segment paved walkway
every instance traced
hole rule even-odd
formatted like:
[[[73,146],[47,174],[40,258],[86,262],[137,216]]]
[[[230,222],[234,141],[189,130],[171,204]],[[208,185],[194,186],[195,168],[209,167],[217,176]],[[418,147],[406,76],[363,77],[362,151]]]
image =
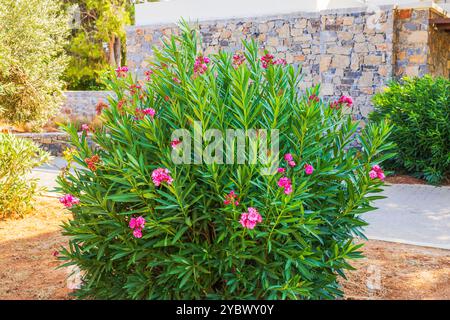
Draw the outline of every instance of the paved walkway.
[[[66,166],[66,162],[63,158],[55,157],[51,163],[42,166],[34,169],[31,174],[31,177],[35,178],[39,178],[38,184],[46,188],[48,193],[51,194],[57,192],[54,190],[58,185],[55,178],[60,174],[60,169]]]
[[[450,187],[436,187],[425,185],[413,185],[397,184],[386,187],[383,193],[387,198],[375,202],[375,206],[380,209],[366,213],[363,217],[369,224],[365,230],[366,236],[370,239],[382,240],[410,244],[450,249]],[[62,158],[55,158],[54,163],[33,170],[33,176],[40,178],[40,185],[45,186],[51,194],[56,195],[53,190],[57,185],[55,179],[59,173],[59,169],[66,165]]]
[[[378,210],[366,213],[363,217],[369,224],[365,230],[366,236],[371,239],[390,241],[418,245],[450,249],[450,187],[436,187],[425,185],[415,185],[397,184],[386,187],[383,193],[387,198],[375,202],[375,206]]]

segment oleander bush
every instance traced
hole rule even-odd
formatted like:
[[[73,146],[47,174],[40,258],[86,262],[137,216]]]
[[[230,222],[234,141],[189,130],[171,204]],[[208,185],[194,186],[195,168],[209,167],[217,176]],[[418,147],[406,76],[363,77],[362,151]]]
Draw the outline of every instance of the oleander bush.
[[[425,76],[421,78],[405,78],[400,81],[392,81],[384,92],[378,93],[373,98],[375,109],[370,118],[376,121],[387,119],[392,123],[393,129],[390,140],[397,144],[398,152],[395,158],[388,163],[391,168],[410,173],[417,177],[426,179],[429,183],[436,184],[449,177],[450,171],[450,82],[449,78]]]
[[[26,139],[18,138],[11,134],[5,133],[0,133],[0,219],[19,217],[29,212],[32,208],[34,198],[38,193],[40,189],[37,184],[35,179],[30,178],[29,174],[33,168],[48,162],[50,155],[41,149],[34,143],[30,140]]]
[[[351,97],[345,97],[329,104],[318,99],[318,86],[302,96],[297,89],[301,79],[299,71],[267,53],[260,58],[256,42],[244,42],[245,51],[232,55],[224,52],[208,57],[203,55],[196,32],[181,24],[181,35],[166,39],[161,50],[155,49],[154,59],[144,82],[136,82],[123,66],[107,83],[117,96],[102,112],[103,127],[92,132],[87,126],[80,135],[71,124],[65,127],[71,138],[73,160],[82,167],[58,179],[64,195],[60,200],[73,214],[74,219],[64,224],[64,234],[70,237],[70,245],[60,251],[64,266],[75,265],[82,271],[82,287],[74,293],[80,298],[113,299],[330,299],[342,295],[337,280],[351,268],[350,259],[361,258],[360,245],[353,242],[355,235],[362,236],[361,227],[366,225],[360,215],[373,209],[371,201],[380,197],[373,194],[381,191],[384,176],[379,164],[390,156],[391,144],[386,142],[390,128],[384,123],[367,125],[358,135],[358,125],[343,109],[352,104]],[[245,153],[245,163],[221,164],[217,152],[210,153],[217,162],[174,163],[172,156],[182,155],[191,160],[199,149],[208,154],[207,142],[194,138],[195,146],[186,135],[177,140],[172,135],[175,129],[185,129],[187,133],[202,132],[205,140],[220,145],[221,139],[208,137],[207,130],[213,128],[224,135],[227,129],[265,129],[273,144],[272,133],[279,129],[279,154],[269,149],[257,164]],[[88,147],[86,136],[90,134],[98,147],[94,150]],[[351,148],[355,135],[361,145],[360,149]]]

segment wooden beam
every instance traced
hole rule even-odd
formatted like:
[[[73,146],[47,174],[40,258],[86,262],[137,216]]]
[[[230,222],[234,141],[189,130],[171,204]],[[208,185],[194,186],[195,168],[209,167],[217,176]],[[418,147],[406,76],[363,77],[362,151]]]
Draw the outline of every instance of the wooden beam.
[[[431,19],[429,20],[429,24],[434,26],[440,31],[450,31],[450,18],[438,18],[434,19]]]

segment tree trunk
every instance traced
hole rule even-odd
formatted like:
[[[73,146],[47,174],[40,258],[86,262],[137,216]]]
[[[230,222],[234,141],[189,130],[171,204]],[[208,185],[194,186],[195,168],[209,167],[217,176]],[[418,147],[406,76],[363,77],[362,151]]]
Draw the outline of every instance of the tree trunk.
[[[121,61],[122,63],[121,56],[121,40],[119,37],[115,36],[114,47],[114,53],[115,61],[117,66],[121,66]]]
[[[111,37],[109,42],[108,45],[108,61],[109,65],[114,66],[116,66],[117,65],[115,60],[114,49],[114,40],[115,40],[114,36],[112,37]]]

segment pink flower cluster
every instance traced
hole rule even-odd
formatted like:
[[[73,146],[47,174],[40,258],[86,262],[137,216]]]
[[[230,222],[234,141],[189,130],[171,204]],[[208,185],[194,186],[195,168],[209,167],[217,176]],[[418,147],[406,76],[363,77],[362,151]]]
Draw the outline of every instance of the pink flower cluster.
[[[274,56],[268,53],[266,53],[261,59],[262,66],[265,70],[269,65],[280,65],[285,66],[287,63],[285,59],[281,59],[281,58],[274,61]]]
[[[152,74],[154,73],[153,70],[146,70],[144,73],[146,81],[150,81],[151,79]]]
[[[148,108],[142,109],[136,108],[135,113],[136,117],[135,118],[136,120],[140,120],[144,119],[145,116],[148,115],[153,119],[155,115],[156,111],[152,108]]]
[[[282,167],[279,167],[277,170],[278,173],[285,173],[286,171],[286,169]]]
[[[292,187],[291,180],[287,177],[283,177],[279,179],[278,184],[279,187],[284,189],[284,193],[287,194],[293,193],[292,192]]]
[[[62,203],[65,207],[69,208],[72,207],[72,206],[80,203],[80,200],[77,198],[70,194],[67,194],[60,198],[59,199],[60,203]]]
[[[168,169],[164,168],[157,168],[159,169],[155,169],[152,173],[152,180],[155,186],[159,187],[161,183],[166,182],[170,185],[173,181],[173,179],[170,175],[170,171]]]
[[[287,64],[286,60],[281,58],[276,60],[272,63],[275,65],[279,65],[286,66]]]
[[[224,204],[227,205],[234,204],[236,206],[240,205],[239,204],[239,202],[237,198],[237,194],[236,194],[233,189],[229,194],[225,196]]]
[[[337,100],[330,103],[330,108],[332,108],[339,109],[342,105],[346,105],[347,107],[351,107],[353,103],[353,101],[352,97],[344,95]]]
[[[305,164],[304,169],[305,169],[305,173],[308,175],[310,175],[314,172],[314,168],[313,166],[309,164]]]
[[[289,166],[294,167],[296,164],[294,160],[293,161],[293,157],[292,154],[288,153],[284,155],[284,160],[287,161]]]
[[[129,227],[133,230],[133,236],[136,238],[141,238],[142,236],[142,231],[145,225],[145,219],[141,216],[140,216],[136,218],[131,218],[129,223]]]
[[[233,56],[233,67],[236,68],[238,67],[245,62],[246,59],[244,55],[240,54],[236,54],[234,55]]]
[[[210,63],[210,59],[207,57],[202,56],[198,56],[195,60],[194,67],[194,73],[197,74],[202,74],[206,72],[208,67],[207,65]]]
[[[121,66],[123,67],[119,67],[115,70],[117,77],[121,78],[126,77],[126,75],[128,71],[128,67],[126,66]]]
[[[265,55],[261,57],[262,68],[263,67],[265,70],[269,65],[273,64],[273,62],[274,56],[268,53],[265,54]]]
[[[251,207],[248,208],[248,213],[246,212],[241,214],[240,221],[239,221],[244,228],[250,229],[254,229],[257,223],[261,223],[262,221],[262,217],[255,208]]]
[[[179,78],[175,77],[173,77],[172,81],[173,79],[173,82],[180,84],[181,82],[181,80]]]
[[[181,144],[181,141],[177,139],[176,139],[172,141],[171,142],[171,146],[173,149],[177,148],[178,145]]]
[[[372,179],[378,178],[379,179],[383,181],[385,179],[385,175],[384,172],[379,165],[374,165],[369,173],[369,177]]]
[[[87,134],[90,130],[89,125],[87,124],[82,124],[81,129],[81,130]]]
[[[319,97],[317,95],[313,94],[309,96],[308,100],[311,102],[311,101],[318,102],[320,101]]]

